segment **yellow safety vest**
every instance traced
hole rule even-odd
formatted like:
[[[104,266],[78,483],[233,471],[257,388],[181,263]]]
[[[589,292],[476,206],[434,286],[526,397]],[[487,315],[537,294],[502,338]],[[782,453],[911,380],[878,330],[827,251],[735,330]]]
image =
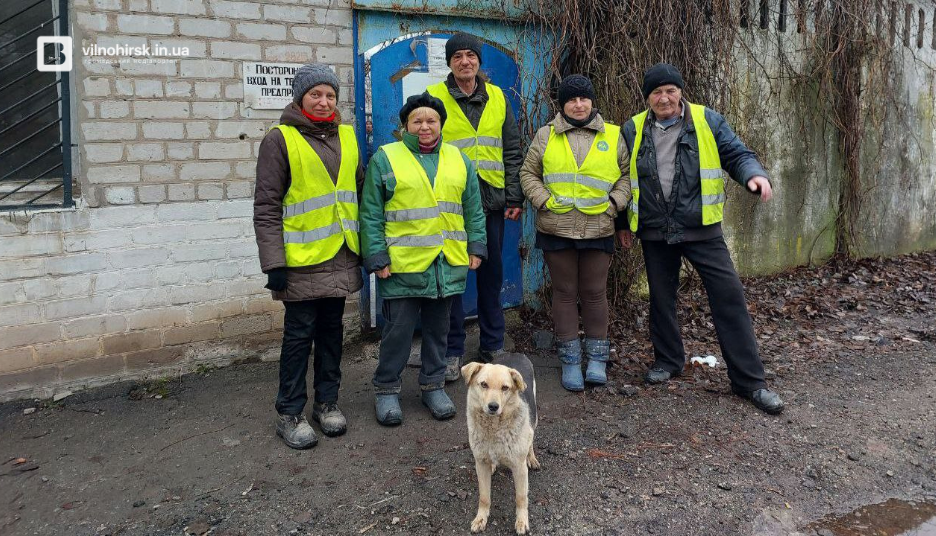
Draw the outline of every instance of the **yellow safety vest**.
[[[391,273],[418,273],[426,271],[441,252],[451,266],[467,266],[469,262],[467,250],[467,233],[465,229],[462,200],[467,180],[467,168],[461,154],[457,148],[446,143],[441,143],[437,173],[434,180],[434,184],[430,182],[425,170],[402,141],[381,146],[389,161],[396,184],[392,198],[384,204],[385,222],[385,238],[391,262]]]
[[[452,97],[445,81],[427,87],[427,92],[444,102],[447,118],[442,130],[443,139],[458,148],[475,163],[479,177],[496,188],[505,188],[505,169],[503,161],[503,146],[502,133],[507,111],[505,95],[500,88],[490,83],[485,83],[488,99],[476,131],[472,126],[456,100]]]
[[[286,143],[291,175],[291,184],[283,200],[283,233],[287,267],[296,267],[314,265],[332,259],[345,243],[356,254],[360,254],[359,239],[358,202],[356,180],[359,152],[353,127],[342,125],[338,127],[341,155],[337,184],[333,183],[321,159],[294,126],[278,125]]]
[[[605,131],[596,133],[594,140],[581,166],[578,165],[565,133],[557,134],[554,127],[550,127],[550,133],[543,157],[543,178],[545,185],[552,195],[546,203],[546,208],[557,214],[563,214],[575,209],[586,214],[595,215],[605,212],[609,206],[609,193],[621,175],[618,159],[618,146],[621,127],[605,122]]]
[[[702,201],[702,225],[710,225],[722,221],[725,198],[725,179],[719,156],[717,144],[712,131],[705,118],[705,106],[688,103],[695,130],[699,152],[700,185]],[[633,117],[636,133],[630,160],[630,176],[632,196],[629,212],[629,226],[632,231],[637,232],[639,212],[639,178],[637,172],[637,156],[641,145],[644,125],[649,111],[645,111]]]

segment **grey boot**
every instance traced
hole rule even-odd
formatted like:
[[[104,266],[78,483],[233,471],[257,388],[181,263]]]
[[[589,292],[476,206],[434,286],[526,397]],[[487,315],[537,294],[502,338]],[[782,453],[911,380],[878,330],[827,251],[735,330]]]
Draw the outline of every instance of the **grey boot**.
[[[432,417],[438,420],[445,420],[455,416],[457,408],[442,388],[430,390],[423,390],[421,394],[422,403],[430,410]]]
[[[317,402],[313,404],[312,415],[312,419],[320,425],[323,433],[329,437],[334,437],[339,436],[345,433],[347,428],[347,421],[336,403],[332,402],[326,403],[319,403]]]
[[[557,350],[560,361],[562,365],[562,371],[561,384],[567,390],[576,392],[584,390],[584,381],[581,366],[581,341],[577,338],[572,340],[559,342],[557,344]]]
[[[456,381],[460,378],[460,369],[462,358],[461,356],[448,356],[446,360],[445,382],[448,383]]]
[[[399,394],[393,393],[391,394],[377,394],[375,402],[375,411],[377,420],[381,425],[388,426],[395,426],[401,424],[403,420],[403,415],[399,400]]]
[[[584,380],[587,383],[599,385],[603,385],[607,383],[606,367],[610,352],[610,341],[607,339],[599,339],[585,338],[585,350],[588,361]]]
[[[304,415],[289,415],[279,414],[276,423],[276,434],[283,439],[287,446],[296,449],[305,449],[313,447],[317,444],[317,438],[313,428],[308,422]]]

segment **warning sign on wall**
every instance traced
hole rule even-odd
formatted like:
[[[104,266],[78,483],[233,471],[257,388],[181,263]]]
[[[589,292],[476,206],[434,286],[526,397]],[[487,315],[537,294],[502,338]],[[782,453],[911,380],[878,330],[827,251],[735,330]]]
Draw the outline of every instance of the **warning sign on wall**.
[[[243,69],[244,102],[251,109],[282,109],[292,101],[292,83],[295,72],[303,64],[285,63],[244,62]]]

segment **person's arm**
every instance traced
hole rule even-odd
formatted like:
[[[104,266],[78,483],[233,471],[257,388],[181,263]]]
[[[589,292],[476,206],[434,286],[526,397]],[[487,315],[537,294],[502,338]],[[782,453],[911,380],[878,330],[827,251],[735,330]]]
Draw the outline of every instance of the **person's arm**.
[[[290,171],[283,133],[278,129],[273,129],[262,140],[258,154],[254,203],[254,214],[253,219],[261,269],[265,273],[274,269],[286,267],[286,257],[283,236],[283,200],[290,185]]]
[[[543,181],[543,157],[548,140],[550,129],[548,125],[538,130],[526,154],[520,173],[520,180],[523,193],[530,201],[534,209],[542,209],[551,196]]]
[[[466,187],[462,196],[462,205],[466,232],[468,236],[467,241],[467,253],[482,259],[487,259],[486,234],[486,221],[481,201],[480,188],[476,170],[472,161],[462,154],[467,170],[467,176]]]
[[[503,160],[505,171],[505,190],[506,208],[523,208],[524,196],[520,182],[520,170],[524,160],[521,139],[520,131],[509,100],[506,100],[506,117],[502,128]]]
[[[369,272],[376,272],[389,267],[390,263],[390,257],[387,249],[385,235],[385,218],[384,207],[388,198],[392,196],[395,184],[394,179],[390,175],[390,166],[386,156],[382,150],[378,150],[371,159],[367,167],[359,212],[363,263],[365,269]],[[388,182],[392,183],[388,189]]]

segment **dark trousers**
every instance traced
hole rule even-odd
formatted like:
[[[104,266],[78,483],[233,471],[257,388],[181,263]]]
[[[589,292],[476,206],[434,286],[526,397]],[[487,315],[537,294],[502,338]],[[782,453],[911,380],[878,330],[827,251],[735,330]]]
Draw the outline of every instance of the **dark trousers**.
[[[746,306],[742,284],[735,270],[723,237],[668,245],[665,241],[641,241],[650,290],[650,337],[654,348],[655,366],[673,373],[679,373],[685,364],[685,353],[677,320],[676,302],[682,256],[688,259],[699,275],[705,288],[721,350],[733,388],[742,391],[750,391],[766,387],[763,365],[759,357],[752,322]]]
[[[345,297],[335,298],[324,298],[304,301],[284,302],[285,310],[284,330],[280,361],[278,394],[275,406],[278,413],[290,415],[301,414],[308,399],[306,381],[310,354],[314,341],[313,382],[316,402],[337,402],[341,376],[340,365],[342,353],[343,321]]]
[[[503,269],[502,254],[504,235],[504,215],[502,210],[486,214],[487,256],[476,271],[478,299],[478,322],[480,330],[480,349],[484,351],[493,351],[502,349],[504,345],[505,322],[501,301],[501,289],[503,285]],[[465,352],[465,314],[461,295],[456,295],[452,301],[450,323],[446,356],[463,356]]]
[[[379,350],[378,364],[374,374],[373,382],[376,394],[392,394],[400,392],[402,373],[406,366],[411,350],[415,326],[419,323],[422,335],[421,354],[421,368],[418,380],[422,390],[432,390],[444,387],[444,382],[446,363],[444,356],[449,325],[449,317],[452,301],[452,297],[439,299],[413,298],[383,299],[382,312],[384,323]]]

